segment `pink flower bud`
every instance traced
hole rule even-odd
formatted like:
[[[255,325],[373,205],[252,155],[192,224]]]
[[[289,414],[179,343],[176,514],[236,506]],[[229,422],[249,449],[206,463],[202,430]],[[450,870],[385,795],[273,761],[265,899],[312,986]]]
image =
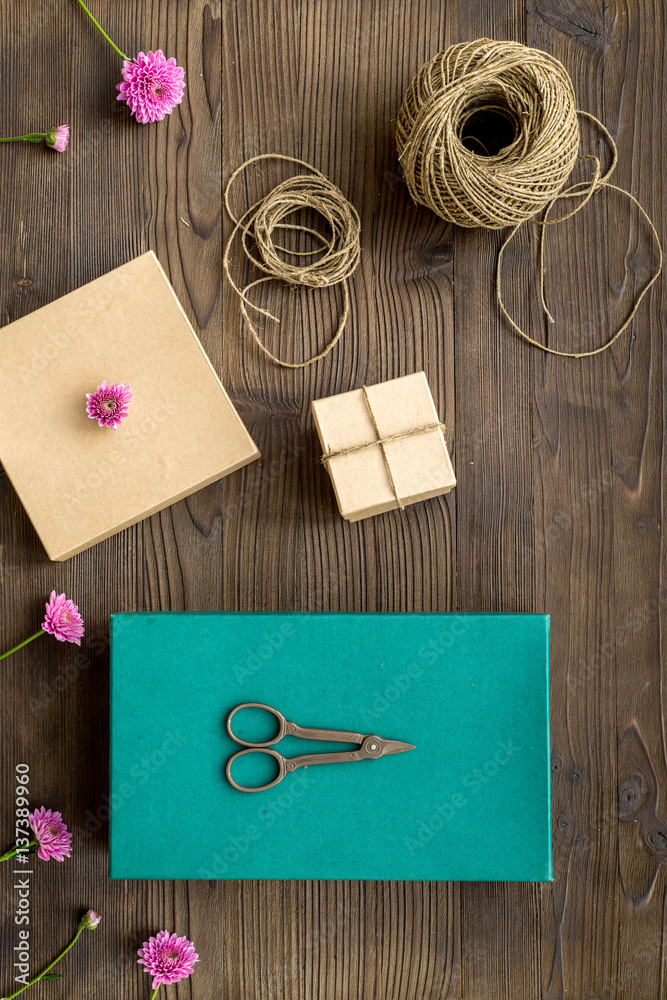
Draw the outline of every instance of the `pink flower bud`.
[[[69,125],[62,125],[49,131],[46,137],[46,144],[59,152],[64,152],[69,142],[70,136]]]
[[[102,916],[92,909],[90,909],[83,917],[81,923],[82,926],[88,929],[95,929],[99,924]]]

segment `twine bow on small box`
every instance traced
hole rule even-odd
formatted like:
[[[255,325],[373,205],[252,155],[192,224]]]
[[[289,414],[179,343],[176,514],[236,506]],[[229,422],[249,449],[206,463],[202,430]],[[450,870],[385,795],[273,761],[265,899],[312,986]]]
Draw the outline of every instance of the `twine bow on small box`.
[[[375,414],[373,410],[366,386],[364,385],[362,389],[369,414],[378,437],[377,440],[356,445],[323,455],[321,459],[326,468],[333,459],[358,452],[376,446],[380,446],[394,495],[399,508],[404,511],[405,507],[398,492],[386,449],[388,443],[430,431],[439,429],[444,432],[445,425],[438,420],[386,436],[381,435]]]

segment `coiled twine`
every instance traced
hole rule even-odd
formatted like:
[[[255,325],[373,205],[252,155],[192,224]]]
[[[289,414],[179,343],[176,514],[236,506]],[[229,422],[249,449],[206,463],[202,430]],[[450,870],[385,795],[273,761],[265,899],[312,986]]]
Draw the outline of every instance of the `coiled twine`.
[[[578,155],[579,141],[576,101],[571,80],[561,62],[546,53],[514,42],[491,42],[484,39],[451,47],[437,55],[423,67],[408,90],[398,116],[396,134],[399,157],[412,198],[445,219],[463,227],[502,228],[526,221],[546,206],[559,193],[572,170]],[[464,145],[462,137],[467,122],[484,111],[507,117],[515,138],[495,156],[482,155]]]
[[[290,368],[305,367],[326,356],[341,336],[349,313],[349,296],[347,280],[357,267],[360,257],[360,221],[356,209],[349,203],[340,190],[319,171],[304,161],[279,154],[263,154],[244,162],[230,177],[224,193],[225,207],[235,226],[223,255],[223,265],[228,278],[240,299],[243,318],[254,339],[263,352],[278,365]],[[249,314],[249,309],[278,323],[279,319],[267,310],[254,304],[248,296],[250,290],[258,285],[276,279],[292,285],[316,288],[342,284],[343,296],[343,310],[335,333],[325,348],[314,357],[302,362],[294,363],[281,360],[266,348]],[[293,176],[279,184],[238,219],[231,210],[229,195],[230,189],[237,177],[251,165],[268,159],[280,160],[306,168],[312,173]],[[230,266],[230,250],[235,237],[239,232],[246,259],[266,275],[240,288],[232,277]],[[311,251],[292,250],[274,242],[275,232],[293,231],[307,233],[319,244]],[[285,221],[303,209],[313,210],[324,218],[329,228],[329,235],[325,236],[310,227]],[[248,240],[254,240],[254,250],[249,244]]]
[[[577,109],[574,88],[565,67],[549,54],[513,41],[478,40],[451,46],[424,65],[408,89],[397,119],[396,143],[407,186],[414,201],[431,209],[442,218],[461,227],[513,228],[500,247],[496,275],[496,292],[499,308],[512,327],[523,339],[549,353],[573,357],[591,356],[607,349],[630,324],[644,295],[656,280],[662,268],[662,252],[658,235],[646,212],[632,194],[608,182],[617,164],[617,149],[611,134],[596,117]],[[546,320],[554,322],[544,297],[544,227],[572,217],[603,185],[624,195],[634,204],[648,224],[657,248],[657,262],[651,277],[635,299],[634,306],[622,326],[600,347],[586,352],[563,352],[547,347],[526,334],[508,313],[503,301],[501,265],[504,250],[524,221],[532,220],[542,227],[540,241],[540,296]],[[509,143],[492,155],[475,135],[466,134],[466,126],[476,117],[486,115],[505,120],[510,134]],[[611,163],[603,174],[598,156],[579,154],[578,115],[587,118],[599,129],[611,152]],[[593,162],[592,179],[564,187],[577,159]],[[579,200],[572,210],[556,219],[547,218],[556,201],[567,198]]]

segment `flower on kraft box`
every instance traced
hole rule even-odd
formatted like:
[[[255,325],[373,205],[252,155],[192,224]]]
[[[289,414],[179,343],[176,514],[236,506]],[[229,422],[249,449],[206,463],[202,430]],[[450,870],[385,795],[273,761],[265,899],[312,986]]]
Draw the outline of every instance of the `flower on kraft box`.
[[[98,387],[95,392],[86,394],[87,404],[86,408],[89,418],[97,420],[100,427],[105,426],[111,427],[115,430],[122,421],[128,414],[128,406],[132,396],[129,385],[111,383],[109,386],[105,380]]]
[[[185,87],[183,67],[178,66],[173,57],[167,59],[161,49],[146,52],[140,51],[134,59],[129,59],[111,39],[94,17],[82,0],[76,0],[96,27],[118,55],[123,59],[122,75],[124,81],[116,85],[120,93],[116,100],[125,101],[138,122],[143,124],[163,120],[182,100]]]

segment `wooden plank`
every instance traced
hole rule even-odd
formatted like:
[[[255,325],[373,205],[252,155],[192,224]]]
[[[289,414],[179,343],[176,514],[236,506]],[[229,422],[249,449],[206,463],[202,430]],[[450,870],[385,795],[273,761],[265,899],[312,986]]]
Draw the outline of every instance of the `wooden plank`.
[[[543,499],[538,543],[545,553],[545,601],[552,613],[552,725],[554,760],[554,861],[557,874],[552,902],[545,899],[545,925],[556,932],[541,974],[545,996],[662,996],[663,888],[653,880],[663,856],[655,812],[656,782],[664,783],[665,765],[660,697],[660,616],[651,603],[659,592],[661,556],[657,533],[661,507],[662,377],[661,286],[639,312],[632,328],[607,354],[587,360],[545,359],[535,368],[537,467]],[[547,3],[531,10],[528,40],[560,57],[573,77],[579,106],[601,118],[619,143],[619,164],[614,182],[638,195],[656,220],[661,220],[659,188],[642,164],[657,157],[662,133],[647,113],[664,42],[664,15],[638,5],[585,3],[569,8]],[[549,293],[557,323],[548,340],[564,349],[600,344],[622,322],[639,287],[648,279],[653,256],[650,236],[627,200],[612,192],[597,195],[579,217],[554,229],[547,260]],[[652,814],[641,824],[641,789],[644,802],[653,795]],[[584,126],[583,142],[595,151],[597,136]],[[654,25],[650,32],[636,32],[640,20]]]
[[[528,389],[532,380],[534,357],[514,336],[500,317],[495,302],[495,266],[500,239],[497,233],[456,229],[454,239],[455,380],[457,408],[457,603],[461,611],[547,611],[536,589],[536,564],[533,505],[533,446],[532,405]],[[462,995],[471,1000],[484,1000],[488,997],[533,998],[539,995],[540,971],[539,927],[541,889],[522,884],[465,884],[461,886]],[[524,10],[521,3],[508,2],[491,5],[450,4],[447,44],[483,37],[525,41]],[[516,274],[508,274],[507,295],[516,305],[522,322],[529,323],[525,274],[535,253],[527,232],[521,232],[513,243],[511,256],[521,262]]]
[[[604,367],[608,357],[579,360],[542,357],[536,362],[535,395],[536,478],[540,482],[541,510],[536,522],[540,549],[544,551],[544,600],[552,615],[551,670],[554,862],[555,880],[552,900],[545,900],[546,919],[554,934],[542,971],[543,990],[548,997],[565,997],[572,990],[593,996],[609,996],[615,897],[616,837],[609,823],[600,826],[600,816],[607,814],[614,800],[613,745],[614,671],[585,670],[614,614],[604,583],[611,576],[610,493],[606,488],[604,421],[599,419]],[[608,327],[603,258],[590,252],[606,223],[605,206],[598,200],[594,210],[552,230],[547,251],[547,291],[558,325],[548,331],[543,319],[536,317],[536,327],[549,344],[563,350],[576,350],[579,344],[600,343],[593,325]],[[580,108],[602,115],[598,97],[603,85],[604,64],[596,50],[595,11],[583,15],[586,30],[568,29],[568,12],[555,27],[548,16],[530,19],[530,41],[561,58],[572,76]],[[579,12],[572,12],[573,23],[580,24]],[[583,273],[582,260],[593,265]]]
[[[0,12],[3,66],[10,68],[15,97],[1,126],[4,134],[38,128],[36,114],[49,116],[44,127],[68,120],[73,140],[65,155],[26,146],[4,147],[3,174],[15,183],[2,186],[2,320],[7,323],[152,247],[161,259],[215,363],[220,364],[220,108],[214,102],[220,79],[220,33],[215,34],[215,4],[114,4],[100,15],[118,44],[132,51],[161,46],[187,68],[188,86],[185,104],[160,126],[139,126],[115,97],[120,62],[76,6],[48,0],[34,18],[23,20],[7,7]],[[108,613],[115,610],[219,606],[222,574],[221,532],[207,538],[182,503],[63,564],[49,564],[14,493],[3,476],[0,492],[3,556],[0,629],[4,649],[39,623],[43,600],[53,587],[74,596],[86,618],[87,632],[81,651],[44,638],[2,665],[2,795],[10,818],[15,762],[30,763],[33,803],[61,809],[74,835],[74,859],[62,865],[39,863],[32,878],[31,968],[35,973],[67,943],[81,912],[93,905],[105,921],[94,937],[86,935],[63,965],[67,996],[85,996],[94,989],[121,997],[144,994],[148,985],[133,950],[164,925],[195,936],[202,951],[212,936],[207,923],[201,928],[186,885],[107,882],[108,768]],[[15,935],[11,865],[4,865],[1,973],[10,974]],[[211,996],[220,967],[208,960],[198,978],[202,996]],[[210,37],[214,40],[215,59],[211,62]]]
[[[278,368],[262,356],[241,324],[237,299],[228,287],[223,288],[226,385],[241,377],[254,420],[251,425],[264,457],[250,492],[255,498],[229,524],[229,537],[236,539],[236,552],[228,580],[229,606],[319,610],[444,610],[454,605],[454,506],[450,499],[352,526],[341,521],[323,468],[309,410],[311,399],[425,367],[453,439],[453,378],[451,282],[451,244],[442,244],[432,218],[416,216],[397,171],[392,125],[404,92],[442,19],[438,5],[416,4],[409,10],[399,2],[384,5],[308,3],[269,8],[258,3],[231,3],[223,15],[223,48],[231,56],[222,69],[225,111],[224,176],[247,158],[274,150],[303,159],[325,172],[357,207],[362,219],[362,264],[351,282],[352,316],[339,346],[319,365],[296,372]],[[232,941],[228,965],[231,987],[247,998],[436,997],[459,996],[458,889],[445,885],[357,883],[285,884],[239,886],[240,905],[225,910],[224,939]],[[285,332],[265,331],[267,346],[286,358],[299,359],[322,348],[336,326],[340,293],[286,293],[282,287],[268,287],[257,300],[282,316]],[[251,168],[234,193],[237,210],[255,200],[285,174],[282,167]]]

